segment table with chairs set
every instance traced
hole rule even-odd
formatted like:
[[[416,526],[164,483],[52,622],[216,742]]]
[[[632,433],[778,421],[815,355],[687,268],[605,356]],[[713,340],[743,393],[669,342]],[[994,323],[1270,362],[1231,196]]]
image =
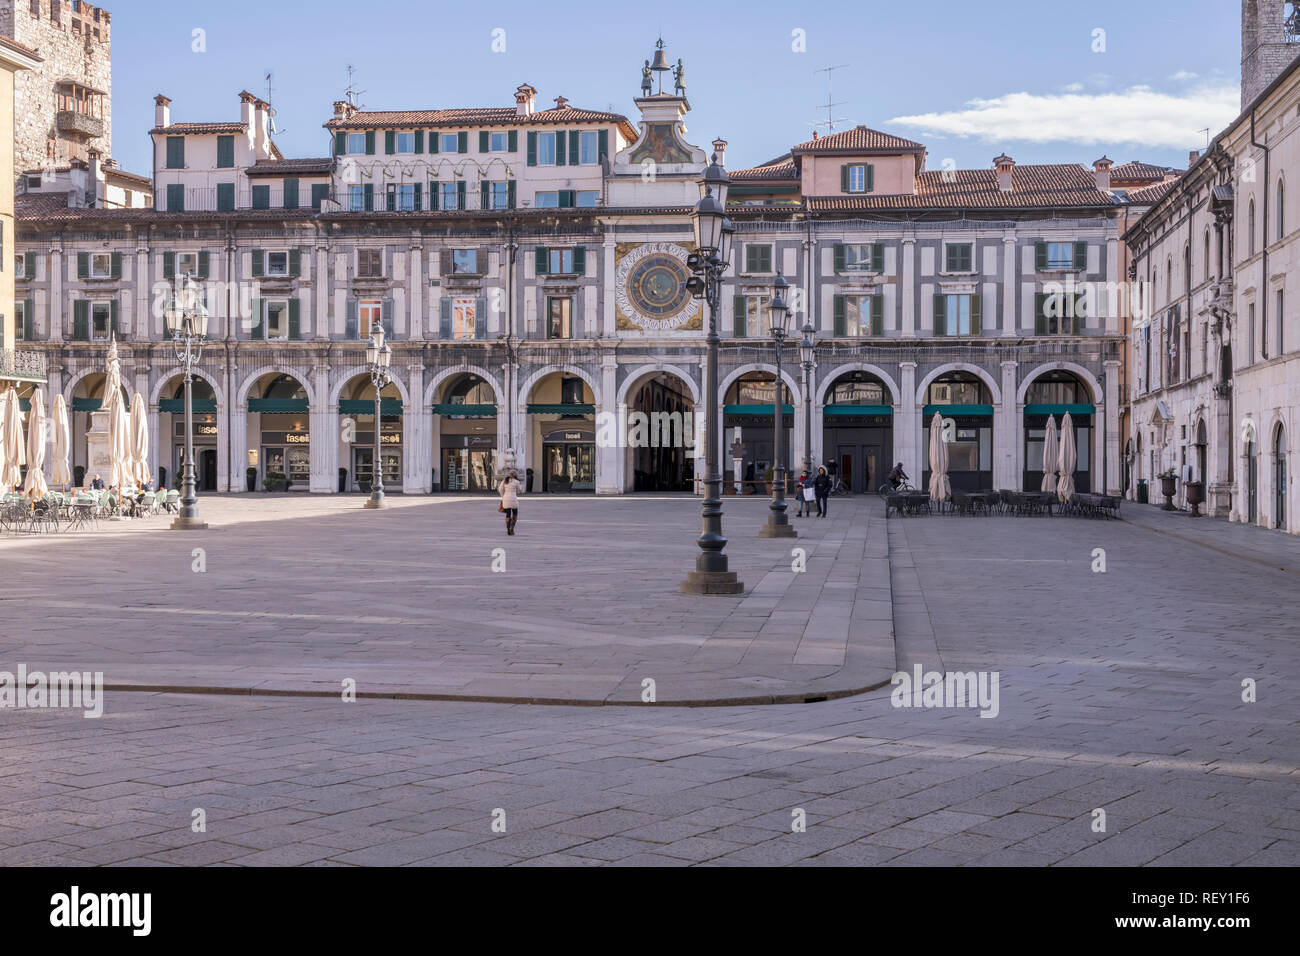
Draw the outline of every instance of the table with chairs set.
[[[1071,516],[1095,518],[1120,518],[1121,499],[1117,496],[1075,493],[1064,501],[1054,492],[1023,492],[1004,489],[969,492],[951,489],[948,499],[940,501],[923,492],[904,492],[885,496],[886,516],[895,515],[901,516],[943,514],[966,516],[1008,515],[1013,516]]]
[[[113,489],[78,489],[67,492],[51,490],[36,499],[20,493],[9,493],[0,498],[0,532],[8,534],[24,534],[97,529],[100,521],[118,518],[146,518],[158,515],[179,513],[180,492],[176,490],[154,492],[125,488],[120,495]]]

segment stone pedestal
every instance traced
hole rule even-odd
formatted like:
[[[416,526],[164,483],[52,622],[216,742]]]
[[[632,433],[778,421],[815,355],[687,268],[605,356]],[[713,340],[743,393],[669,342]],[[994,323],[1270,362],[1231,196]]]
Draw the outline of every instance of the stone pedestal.
[[[87,452],[86,470],[82,485],[88,488],[95,474],[99,474],[107,486],[111,473],[111,458],[108,423],[109,413],[105,408],[91,413],[91,428],[86,432]]]
[[[680,584],[680,593],[687,594],[707,595],[718,594],[742,594],[744,589],[743,583],[738,580],[736,572],[703,572],[693,571],[688,573],[686,580]]]
[[[170,530],[200,530],[208,528],[207,523],[198,518],[189,518],[177,516],[169,526]]]

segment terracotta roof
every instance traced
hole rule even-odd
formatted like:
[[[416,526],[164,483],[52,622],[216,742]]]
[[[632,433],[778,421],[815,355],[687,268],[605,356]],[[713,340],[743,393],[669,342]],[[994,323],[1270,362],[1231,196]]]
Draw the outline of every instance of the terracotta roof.
[[[202,134],[241,133],[246,132],[247,127],[243,123],[237,122],[221,123],[174,123],[165,127],[156,127],[150,130],[150,134]]]
[[[254,166],[244,169],[247,176],[273,176],[298,174],[309,175],[329,175],[332,167],[332,158],[307,158],[287,159],[275,161],[269,160],[258,160]]]
[[[316,215],[312,209],[288,210],[281,209],[261,210],[244,209],[233,212],[200,211],[180,212],[160,212],[150,208],[70,208],[66,206],[67,198],[65,193],[37,193],[15,196],[15,219],[20,222],[38,224],[44,222],[95,221],[105,224],[147,222],[167,223],[200,220],[218,221],[248,219],[307,219]]]
[[[940,208],[979,209],[1065,207],[1103,207],[1115,205],[1109,195],[1098,190],[1093,173],[1076,164],[1017,165],[1012,172],[1012,190],[999,190],[997,172],[993,169],[922,172],[916,179],[916,195],[883,195],[808,197],[807,202],[810,211],[844,211],[882,209],[917,209]]]
[[[102,167],[106,180],[110,177],[120,178],[132,181],[152,188],[153,183],[151,178],[147,176],[131,173],[116,167]]]
[[[415,111],[374,111],[358,112],[346,119],[331,119],[323,125],[329,129],[356,129],[483,126],[536,125],[552,125],[578,123],[617,123],[627,139],[634,140],[639,136],[626,117],[621,114],[567,107],[544,110],[521,116],[514,107],[471,108]]]
[[[732,182],[739,182],[760,180],[797,180],[798,176],[793,159],[780,162],[776,162],[763,166],[740,170],[728,171],[727,175]]]
[[[0,47],[4,47],[24,55],[38,61],[43,61],[43,56],[34,49],[6,36],[0,36]]]
[[[1170,180],[1166,182],[1160,182],[1153,185],[1128,191],[1125,196],[1125,200],[1131,204],[1153,204],[1159,201],[1178,184],[1178,180]]]
[[[857,153],[881,151],[889,152],[906,151],[924,151],[925,147],[921,144],[859,125],[853,129],[814,139],[792,147],[792,153],[798,154],[813,152],[852,152]]]
[[[53,218],[62,212],[68,211],[68,194],[64,192],[21,193],[15,196],[15,219]]]
[[[1176,175],[1182,171],[1138,161],[1131,161],[1119,166],[1113,166],[1110,172],[1112,181],[1141,181],[1160,182],[1170,175]]]

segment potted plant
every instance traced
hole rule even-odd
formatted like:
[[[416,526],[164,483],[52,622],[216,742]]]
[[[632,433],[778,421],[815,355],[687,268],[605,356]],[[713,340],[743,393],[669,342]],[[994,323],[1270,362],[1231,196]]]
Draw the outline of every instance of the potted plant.
[[[1176,510],[1172,500],[1176,492],[1177,471],[1171,467],[1158,475],[1161,481],[1161,493],[1165,496],[1166,500],[1165,504],[1161,506],[1163,510]]]
[[[1185,482],[1185,486],[1187,502],[1191,507],[1193,517],[1200,517],[1199,507],[1205,502],[1205,486],[1203,481],[1198,480]]]
[[[526,468],[526,493],[531,493],[533,489],[534,477],[534,470],[531,468]]]
[[[766,492],[769,496],[772,492],[775,474],[775,469],[771,465],[765,470],[763,478]]]
[[[252,492],[256,490],[257,474],[257,469],[254,467],[248,467],[246,470],[246,487],[247,491]]]

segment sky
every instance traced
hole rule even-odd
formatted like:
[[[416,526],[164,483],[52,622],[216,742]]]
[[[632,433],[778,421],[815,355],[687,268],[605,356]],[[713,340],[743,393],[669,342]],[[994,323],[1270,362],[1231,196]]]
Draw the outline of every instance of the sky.
[[[160,91],[172,99],[172,121],[237,121],[241,88],[266,98],[270,73],[279,147],[287,157],[328,156],[325,122],[349,85],[349,65],[364,109],[513,106],[513,89],[525,81],[537,88],[540,109],[562,94],[578,107],[623,113],[636,123],[641,66],[662,34],[670,62],[684,60],[688,100],[687,140],[706,149],[716,136],[728,140],[727,168],[746,168],[779,156],[833,119],[835,131],[861,124],[921,142],[928,148],[927,168],[985,168],[1003,150],[1020,163],[1077,162],[1089,164],[1104,153],[1118,163],[1136,159],[1179,168],[1239,113],[1240,5],[1232,0],[1090,0],[1010,0],[973,4],[965,0],[826,0],[818,4],[749,0],[745,3],[554,1],[548,4],[501,2],[454,5],[403,0],[289,2],[233,0],[204,5],[143,0],[106,0],[112,16],[113,154],[126,170],[149,174],[153,97]]]

